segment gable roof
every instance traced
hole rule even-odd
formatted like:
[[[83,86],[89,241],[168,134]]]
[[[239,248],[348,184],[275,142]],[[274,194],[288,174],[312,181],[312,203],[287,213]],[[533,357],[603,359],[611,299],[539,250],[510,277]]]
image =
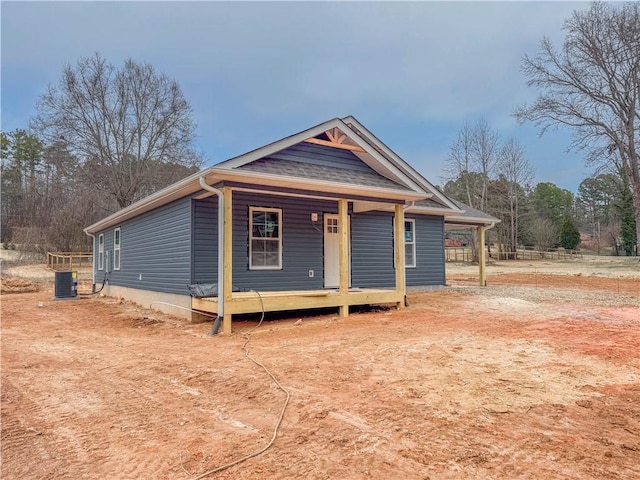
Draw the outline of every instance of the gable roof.
[[[323,194],[343,194],[354,199],[368,197],[411,203],[411,211],[449,216],[463,216],[466,211],[439,191],[412,167],[391,150],[353,117],[335,118],[295,134],[209,167],[132,204],[85,229],[86,234],[93,234],[175,200],[201,191],[200,178],[211,184],[227,181],[299,190],[311,190],[319,196]],[[351,158],[357,159],[363,164],[362,168],[343,169],[329,164],[302,161],[298,158],[283,158],[283,152],[299,144],[313,145],[322,149],[337,149],[346,151]]]
[[[382,176],[408,188],[417,193],[425,193],[424,188],[413,177],[409,175],[392,160],[378,151],[358,133],[338,118],[334,118],[308,129],[218,164],[214,168],[225,170],[237,169],[255,161],[274,154],[290,146],[322,136],[327,132],[336,129],[345,137],[341,145],[355,147],[351,149],[358,158]],[[344,143],[346,139],[349,143]]]

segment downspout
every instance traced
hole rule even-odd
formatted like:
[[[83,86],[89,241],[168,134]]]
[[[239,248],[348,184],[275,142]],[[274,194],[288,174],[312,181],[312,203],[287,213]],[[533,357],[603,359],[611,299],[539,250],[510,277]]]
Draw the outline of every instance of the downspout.
[[[405,265],[404,286],[403,284],[404,300],[405,307],[409,307],[409,303],[407,298],[407,294],[406,277],[407,279],[406,265]],[[403,212],[405,212],[410,208],[411,208],[415,205],[415,201],[411,201],[410,203],[404,206],[403,207]],[[414,236],[414,246],[415,244],[415,232],[413,232]],[[417,245],[416,247],[416,254],[417,252]],[[405,259],[406,257],[406,252],[405,254]],[[403,240],[404,242],[404,237]]]
[[[491,222],[491,224],[489,226],[485,227],[485,233],[489,230],[495,227],[496,226],[496,222],[494,221],[495,222]],[[486,242],[486,239],[485,240]],[[483,247],[484,249],[484,246]]]
[[[206,183],[204,176],[200,176],[199,179],[199,183],[202,188],[217,195],[218,199],[218,290],[218,310],[217,317],[214,323],[212,331],[212,335],[217,335],[224,313],[224,227],[224,196],[222,191]]]

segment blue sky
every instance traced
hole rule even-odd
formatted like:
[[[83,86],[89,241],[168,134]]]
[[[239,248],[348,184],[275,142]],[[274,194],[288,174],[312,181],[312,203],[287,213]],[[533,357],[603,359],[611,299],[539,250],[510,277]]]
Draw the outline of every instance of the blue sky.
[[[474,123],[482,117],[504,139],[513,136],[523,144],[536,172],[535,182],[549,181],[575,192],[580,182],[592,173],[584,164],[581,152],[567,153],[571,131],[559,130],[540,136],[533,125],[519,126],[511,115],[516,106],[536,98],[521,71],[523,54],[534,55],[544,34],[561,46],[563,21],[576,9],[585,9],[588,4],[575,2],[74,2],[1,2],[2,131],[27,127],[38,97],[50,83],[58,83],[64,66],[97,52],[119,67],[126,58],[147,62],[177,81],[191,104],[198,127],[197,146],[205,155],[207,165],[217,163],[335,117],[352,115],[435,184],[443,184],[443,170],[450,148],[465,122]]]

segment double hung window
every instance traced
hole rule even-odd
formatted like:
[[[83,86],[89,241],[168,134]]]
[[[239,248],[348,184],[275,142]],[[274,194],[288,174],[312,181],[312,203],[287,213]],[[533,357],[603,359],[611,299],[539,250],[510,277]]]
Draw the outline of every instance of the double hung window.
[[[416,268],[416,255],[415,232],[415,219],[405,219],[404,225],[405,225],[404,231],[405,251],[405,268]]]
[[[98,270],[104,270],[104,234],[100,234],[98,237]]]
[[[282,269],[282,209],[270,208],[250,207],[249,216],[249,269],[255,270]]]
[[[121,256],[121,231],[120,226],[114,230],[114,251],[113,264],[114,270],[120,270]]]

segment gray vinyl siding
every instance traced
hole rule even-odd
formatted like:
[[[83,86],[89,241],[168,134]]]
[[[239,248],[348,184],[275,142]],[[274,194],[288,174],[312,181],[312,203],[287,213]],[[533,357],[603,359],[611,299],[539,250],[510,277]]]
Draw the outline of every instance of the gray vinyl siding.
[[[337,202],[235,191],[233,195],[233,284],[236,288],[262,291],[324,289],[323,268],[323,213],[337,213]],[[393,245],[393,214],[386,212],[371,212],[356,214],[350,211],[351,237],[351,282],[353,287],[372,288],[395,288],[395,277]],[[444,221],[442,217],[416,215],[406,216],[415,219],[416,251],[417,266],[406,270],[407,286],[445,285],[444,256]],[[275,270],[249,270],[249,207],[277,208],[282,210],[282,268]],[[194,201],[194,281],[202,283],[217,282],[217,199],[212,197],[203,201]],[[310,219],[312,213],[318,213],[319,217],[314,227]],[[309,270],[314,270],[314,278],[308,276]]]
[[[200,200],[194,200],[193,254],[193,283],[217,283],[218,245],[218,236],[217,232],[218,220],[218,200],[217,195]]]
[[[406,214],[406,218],[415,218],[416,261],[416,268],[406,268],[406,286],[420,286],[441,285],[445,284],[444,234],[444,218],[436,216],[418,215],[412,216]]]
[[[113,232],[116,227],[100,232],[105,234],[105,254],[109,252],[109,269],[108,278],[110,284],[127,287],[168,293],[189,294],[187,286],[191,281],[191,234],[192,202],[190,198],[186,197],[144,214],[121,225],[121,270],[113,270]],[[96,281],[101,282],[104,271],[96,271]],[[95,247],[97,252],[98,233],[96,235]]]
[[[362,172],[374,172],[374,170],[363,162],[349,150],[342,150],[324,146],[304,142],[287,148],[271,155],[265,158],[279,159],[330,167]]]
[[[352,216],[352,286],[367,288],[395,288],[394,248],[393,231],[393,214],[382,212],[371,212]],[[406,286],[445,285],[444,240],[444,217],[416,215],[417,216],[406,215],[406,219],[415,219],[416,259],[416,268],[406,268]]]
[[[292,198],[243,192],[233,192],[233,285],[242,289],[269,291],[323,289],[323,213],[337,213],[337,202],[300,198]],[[250,206],[282,209],[282,268],[277,270],[249,270],[249,238],[248,234],[249,210]],[[318,222],[311,223],[311,213],[318,213]],[[314,278],[309,278],[309,270],[314,270]]]
[[[384,212],[369,212],[365,213],[352,215],[351,224],[352,287],[368,288],[395,288],[395,271],[393,263],[394,254],[393,249],[393,214]]]

